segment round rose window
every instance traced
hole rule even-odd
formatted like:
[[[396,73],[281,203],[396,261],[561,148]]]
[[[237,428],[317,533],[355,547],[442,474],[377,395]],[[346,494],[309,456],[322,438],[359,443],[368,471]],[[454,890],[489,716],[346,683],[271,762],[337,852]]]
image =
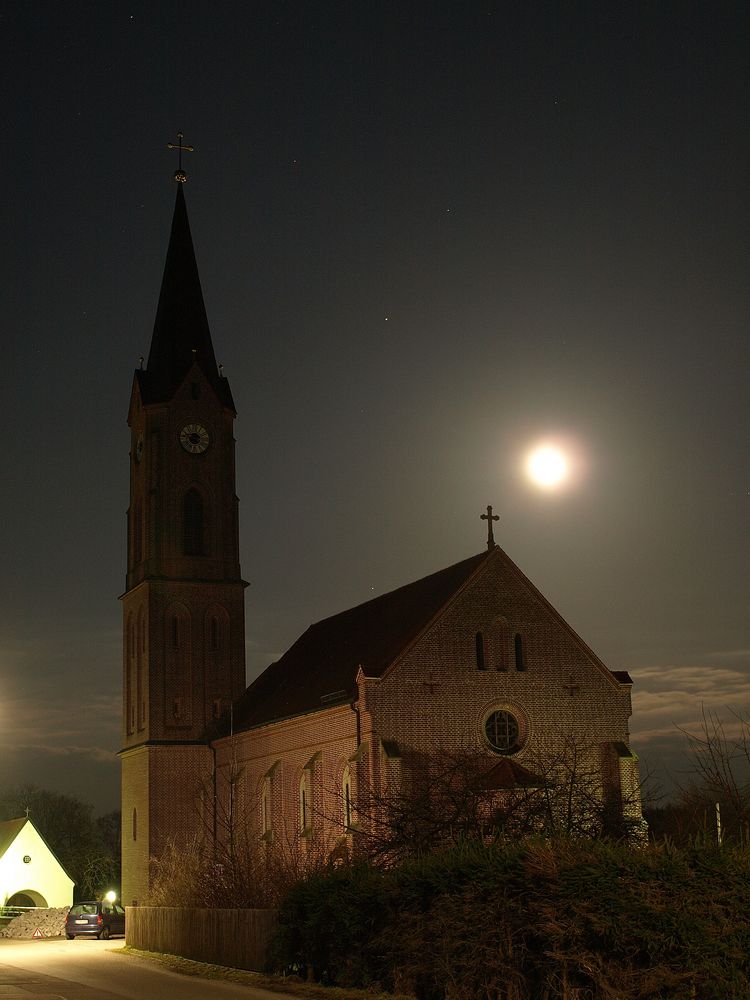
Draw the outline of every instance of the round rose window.
[[[486,738],[491,748],[496,752],[502,754],[511,754],[520,749],[520,729],[518,721],[509,711],[495,711],[487,718],[484,729]]]

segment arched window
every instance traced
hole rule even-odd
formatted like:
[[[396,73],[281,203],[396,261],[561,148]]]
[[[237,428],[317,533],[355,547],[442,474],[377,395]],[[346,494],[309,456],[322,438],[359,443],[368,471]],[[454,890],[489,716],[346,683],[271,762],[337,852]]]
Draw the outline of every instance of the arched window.
[[[180,625],[178,616],[173,615],[171,621],[171,643],[173,649],[178,649],[180,644]]]
[[[138,613],[137,633],[136,678],[136,686],[138,729],[144,729],[146,713],[146,690],[145,667],[145,650],[146,646],[145,637],[145,615],[144,610],[142,606]]]
[[[213,615],[210,620],[210,648],[215,651],[219,649],[219,626],[218,619]]]
[[[133,516],[133,559],[134,563],[139,563],[142,559],[142,515],[140,502],[134,506]]]
[[[475,638],[475,645],[476,665],[478,670],[486,670],[485,645],[485,641],[482,632],[477,632]]]
[[[516,633],[514,641],[515,657],[515,663],[517,671],[523,671],[526,669],[524,657],[523,639],[520,634]]]
[[[351,769],[348,763],[344,770],[342,781],[342,802],[344,826],[345,830],[349,830],[356,824],[356,813],[354,799],[352,775]]]
[[[311,812],[310,791],[309,772],[306,768],[302,774],[299,787],[299,814],[300,830],[302,834],[309,832],[311,825]]]
[[[136,808],[133,808],[132,817],[132,838],[134,841],[137,840],[137,812]]]
[[[125,703],[124,720],[127,734],[131,734],[134,730],[134,702],[136,698],[137,672],[136,647],[136,634],[133,616],[129,615],[127,620],[126,635],[127,646],[126,650]]]
[[[192,488],[185,495],[183,503],[183,551],[185,555],[204,555],[204,509],[202,497],[196,489]]]
[[[272,808],[272,776],[266,775],[263,780],[261,803],[261,812],[262,834],[267,840],[272,831],[273,827]]]
[[[315,824],[315,771],[321,756],[320,750],[308,760],[302,771],[299,787],[299,812],[300,832],[303,837],[312,837]]]

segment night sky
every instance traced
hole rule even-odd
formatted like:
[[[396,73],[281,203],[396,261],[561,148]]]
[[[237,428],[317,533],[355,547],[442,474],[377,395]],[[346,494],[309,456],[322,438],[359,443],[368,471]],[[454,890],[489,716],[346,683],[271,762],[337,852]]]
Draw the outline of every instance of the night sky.
[[[691,725],[705,707],[750,709],[750,460],[748,411],[750,6],[744,2],[395,2],[61,2],[5,3],[0,11],[4,434],[0,638],[0,786],[27,781],[113,809],[119,802],[121,631],[129,445],[126,415],[133,370],[148,352],[173,209],[175,156],[165,148],[181,128],[196,152],[186,155],[188,208],[214,345],[235,397],[242,570],[247,581],[248,680],[278,656],[310,623],[483,550],[487,536],[479,516],[490,502],[501,516],[495,538],[611,669],[629,669],[634,679],[633,743],[647,767],[679,772],[684,741],[674,725]],[[521,472],[528,448],[552,437],[578,456],[577,473],[564,491],[541,492]]]

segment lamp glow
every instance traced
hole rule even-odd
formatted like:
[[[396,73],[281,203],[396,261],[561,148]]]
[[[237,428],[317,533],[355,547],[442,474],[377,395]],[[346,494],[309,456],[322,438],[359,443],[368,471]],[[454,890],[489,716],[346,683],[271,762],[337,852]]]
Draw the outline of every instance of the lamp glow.
[[[105,894],[105,900],[110,903],[114,903],[117,897],[116,893],[112,889]]]

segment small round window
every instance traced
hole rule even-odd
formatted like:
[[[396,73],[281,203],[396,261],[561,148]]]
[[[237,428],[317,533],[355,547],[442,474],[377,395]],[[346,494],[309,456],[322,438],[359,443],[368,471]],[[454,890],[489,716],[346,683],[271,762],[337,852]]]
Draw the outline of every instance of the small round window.
[[[496,752],[502,754],[511,754],[520,749],[520,729],[518,720],[508,711],[495,711],[485,721],[485,736],[491,748]]]

